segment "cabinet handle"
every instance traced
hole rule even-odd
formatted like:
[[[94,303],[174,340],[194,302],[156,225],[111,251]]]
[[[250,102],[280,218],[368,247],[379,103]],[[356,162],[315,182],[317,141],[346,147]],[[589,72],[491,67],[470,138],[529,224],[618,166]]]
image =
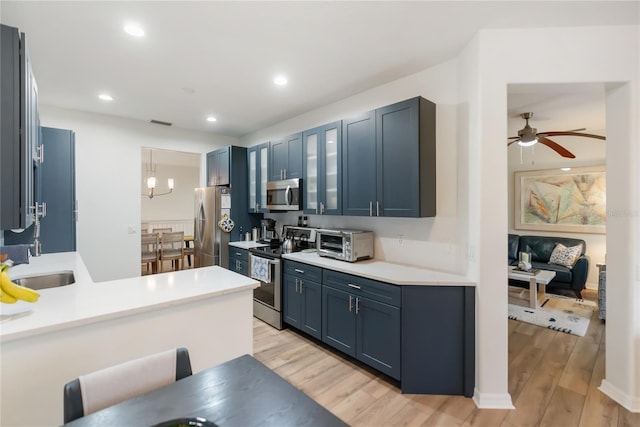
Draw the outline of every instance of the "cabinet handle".
[[[37,153],[38,153],[35,159],[38,163],[44,163],[44,145],[39,145],[37,148]]]
[[[299,291],[301,295],[303,292],[303,280],[300,279],[299,284]]]
[[[298,269],[294,269],[294,271],[298,273],[302,274],[306,273],[302,270]]]
[[[355,312],[357,314],[359,313],[360,309],[360,302],[359,298],[356,297]]]
[[[284,179],[287,179],[287,171],[288,170],[284,169]]]
[[[325,206],[324,208],[324,203],[322,202],[320,202],[320,214],[322,215],[324,214]]]
[[[349,312],[351,312],[353,307],[352,306],[352,302],[353,298],[350,294],[349,296]]]
[[[356,284],[349,283],[348,286],[352,288],[360,290],[362,288],[358,285],[354,285]]]
[[[376,216],[380,216],[380,206],[379,201],[376,201]]]
[[[236,252],[236,256],[240,256],[243,254]]]
[[[296,278],[295,281],[295,290],[297,294],[299,291],[299,287],[298,289],[299,283],[299,279]]]
[[[316,214],[318,214],[318,207],[316,204],[316,208],[315,211],[316,209]]]
[[[371,200],[370,203],[370,216],[373,216],[373,204]]]

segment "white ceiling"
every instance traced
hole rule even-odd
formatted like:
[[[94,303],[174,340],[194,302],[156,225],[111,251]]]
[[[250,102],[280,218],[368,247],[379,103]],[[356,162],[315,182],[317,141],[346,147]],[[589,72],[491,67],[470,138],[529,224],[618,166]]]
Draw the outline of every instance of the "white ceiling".
[[[456,57],[478,30],[484,28],[639,24],[638,1],[541,1],[535,2],[513,1],[485,2],[481,1],[347,2],[241,2],[187,1],[33,2],[1,0],[0,20],[26,33],[42,104],[144,120],[154,119],[171,122],[178,127],[232,136],[241,136],[327,104]],[[510,94],[510,116],[517,116],[521,109],[536,111],[540,129],[553,115],[544,110],[544,103],[558,98],[547,91],[530,93],[523,87]],[[139,22],[146,30],[145,38],[133,39],[121,30],[128,19]],[[287,73],[290,84],[283,88],[272,84],[275,73]],[[116,99],[110,104],[97,99],[97,93],[108,91]],[[586,126],[583,116],[568,128]],[[209,113],[219,118],[215,124],[204,120]],[[585,105],[591,87],[577,101]],[[565,88],[564,103],[576,89]],[[521,52],[513,52],[514,59],[527,52],[524,45]]]

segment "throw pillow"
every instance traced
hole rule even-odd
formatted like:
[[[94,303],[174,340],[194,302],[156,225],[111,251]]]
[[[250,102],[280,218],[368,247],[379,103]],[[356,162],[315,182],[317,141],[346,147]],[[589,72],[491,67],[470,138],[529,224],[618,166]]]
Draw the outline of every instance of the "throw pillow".
[[[572,267],[577,258],[580,256],[582,249],[582,244],[575,246],[571,247],[567,247],[560,243],[557,243],[551,255],[548,263],[562,265],[568,267]]]

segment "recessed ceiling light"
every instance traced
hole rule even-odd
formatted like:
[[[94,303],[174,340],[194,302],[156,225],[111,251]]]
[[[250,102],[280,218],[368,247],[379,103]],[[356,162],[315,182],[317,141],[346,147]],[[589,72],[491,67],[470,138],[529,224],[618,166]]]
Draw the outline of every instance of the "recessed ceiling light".
[[[564,167],[560,169],[563,171],[569,171],[572,169],[569,167]]]
[[[98,95],[98,98],[104,101],[113,101],[113,97],[108,94],[104,93]]]
[[[209,116],[205,119],[209,122],[215,122],[217,121],[216,117],[212,116]]]
[[[128,33],[130,35],[136,37],[142,37],[146,34],[145,33],[142,27],[139,25],[135,23],[129,23],[124,26],[124,31]]]
[[[287,78],[283,75],[279,75],[274,78],[274,84],[278,85],[279,86],[283,86],[287,84],[288,82]]]

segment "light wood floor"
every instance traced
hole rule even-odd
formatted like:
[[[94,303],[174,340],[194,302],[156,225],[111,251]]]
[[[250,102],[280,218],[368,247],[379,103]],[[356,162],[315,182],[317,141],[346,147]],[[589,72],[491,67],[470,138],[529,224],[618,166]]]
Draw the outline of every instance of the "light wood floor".
[[[595,312],[585,337],[578,337],[515,321],[509,320],[509,390],[516,410],[479,410],[471,399],[458,396],[424,395],[403,395],[397,386],[363,366],[320,345],[313,339],[289,329],[279,331],[254,318],[254,356],[285,379],[347,423],[353,426],[524,426],[629,426],[640,427],[640,414],[632,414],[597,390],[604,376],[605,358],[604,325]],[[586,299],[597,300],[596,291],[586,291],[583,295]]]

